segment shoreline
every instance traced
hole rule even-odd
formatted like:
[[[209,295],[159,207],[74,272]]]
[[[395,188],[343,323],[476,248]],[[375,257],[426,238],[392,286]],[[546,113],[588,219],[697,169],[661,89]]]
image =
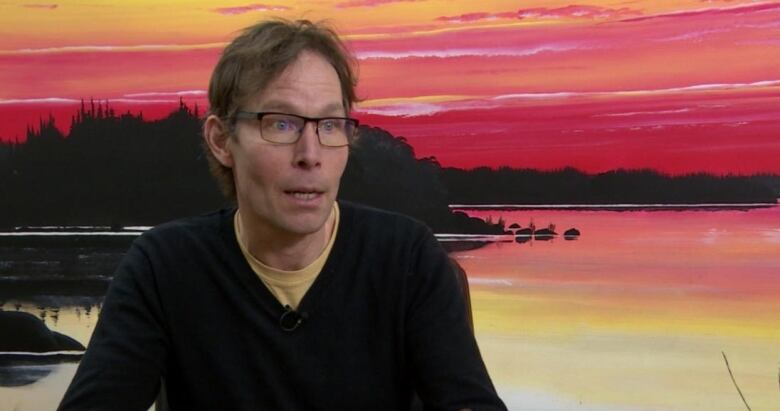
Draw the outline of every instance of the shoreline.
[[[595,211],[601,210],[608,211],[641,211],[648,210],[655,211],[678,210],[695,211],[740,210],[777,207],[780,203],[776,202],[772,203],[692,203],[669,204],[665,203],[641,204],[628,203],[606,204],[450,204],[449,208],[454,211],[461,210],[503,210],[507,211],[522,210],[572,210]]]

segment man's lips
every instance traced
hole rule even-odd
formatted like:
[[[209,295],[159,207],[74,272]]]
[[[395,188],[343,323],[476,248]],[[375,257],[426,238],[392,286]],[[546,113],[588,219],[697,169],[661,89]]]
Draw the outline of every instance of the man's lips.
[[[309,201],[318,198],[325,192],[315,188],[292,188],[294,189],[284,190],[284,193],[293,197],[297,200]]]

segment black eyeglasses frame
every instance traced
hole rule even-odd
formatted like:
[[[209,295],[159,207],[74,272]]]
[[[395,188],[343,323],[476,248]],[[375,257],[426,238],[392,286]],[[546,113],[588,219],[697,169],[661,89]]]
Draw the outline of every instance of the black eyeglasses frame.
[[[298,134],[296,140],[288,143],[278,142],[267,140],[266,141],[276,144],[296,144],[302,135],[306,125],[310,122],[315,123],[315,132],[321,145],[325,147],[342,147],[351,145],[356,138],[359,124],[359,120],[349,117],[327,116],[329,117],[308,117],[295,114],[280,112],[252,112],[239,110],[230,118],[234,121],[238,119],[246,119],[262,121],[262,118],[267,115],[283,115],[298,118],[304,121],[303,125]],[[322,120],[346,120],[352,122],[354,126],[352,134],[347,136],[347,143],[342,145],[329,145],[323,144],[319,134],[319,125]],[[260,130],[260,136],[265,140],[262,136],[262,130]]]

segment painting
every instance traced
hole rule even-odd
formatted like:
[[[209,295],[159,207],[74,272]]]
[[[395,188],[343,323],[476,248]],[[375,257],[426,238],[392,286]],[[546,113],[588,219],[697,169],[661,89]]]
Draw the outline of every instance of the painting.
[[[64,392],[95,325],[111,274],[132,240],[152,226],[174,218],[205,212],[225,205],[207,171],[199,140],[200,121],[208,110],[206,87],[222,47],[242,28],[270,16],[328,21],[344,38],[359,64],[359,103],[354,114],[363,125],[342,183],[341,198],[404,212],[427,222],[468,277],[475,333],[494,384],[510,410],[708,411],[780,409],[780,20],[780,2],[737,0],[536,1],[394,0],[224,1],[38,2],[10,0],[0,3],[0,262],[0,410],[53,410]]]

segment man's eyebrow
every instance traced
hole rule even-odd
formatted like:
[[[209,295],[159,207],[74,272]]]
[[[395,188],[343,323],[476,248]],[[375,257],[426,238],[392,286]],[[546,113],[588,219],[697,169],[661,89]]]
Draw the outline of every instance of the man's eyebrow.
[[[283,101],[276,100],[272,100],[262,105],[263,107],[262,111],[278,111],[293,114],[300,114],[293,105]],[[319,116],[341,116],[346,115],[342,103],[335,103],[335,102],[325,106],[316,113]]]

